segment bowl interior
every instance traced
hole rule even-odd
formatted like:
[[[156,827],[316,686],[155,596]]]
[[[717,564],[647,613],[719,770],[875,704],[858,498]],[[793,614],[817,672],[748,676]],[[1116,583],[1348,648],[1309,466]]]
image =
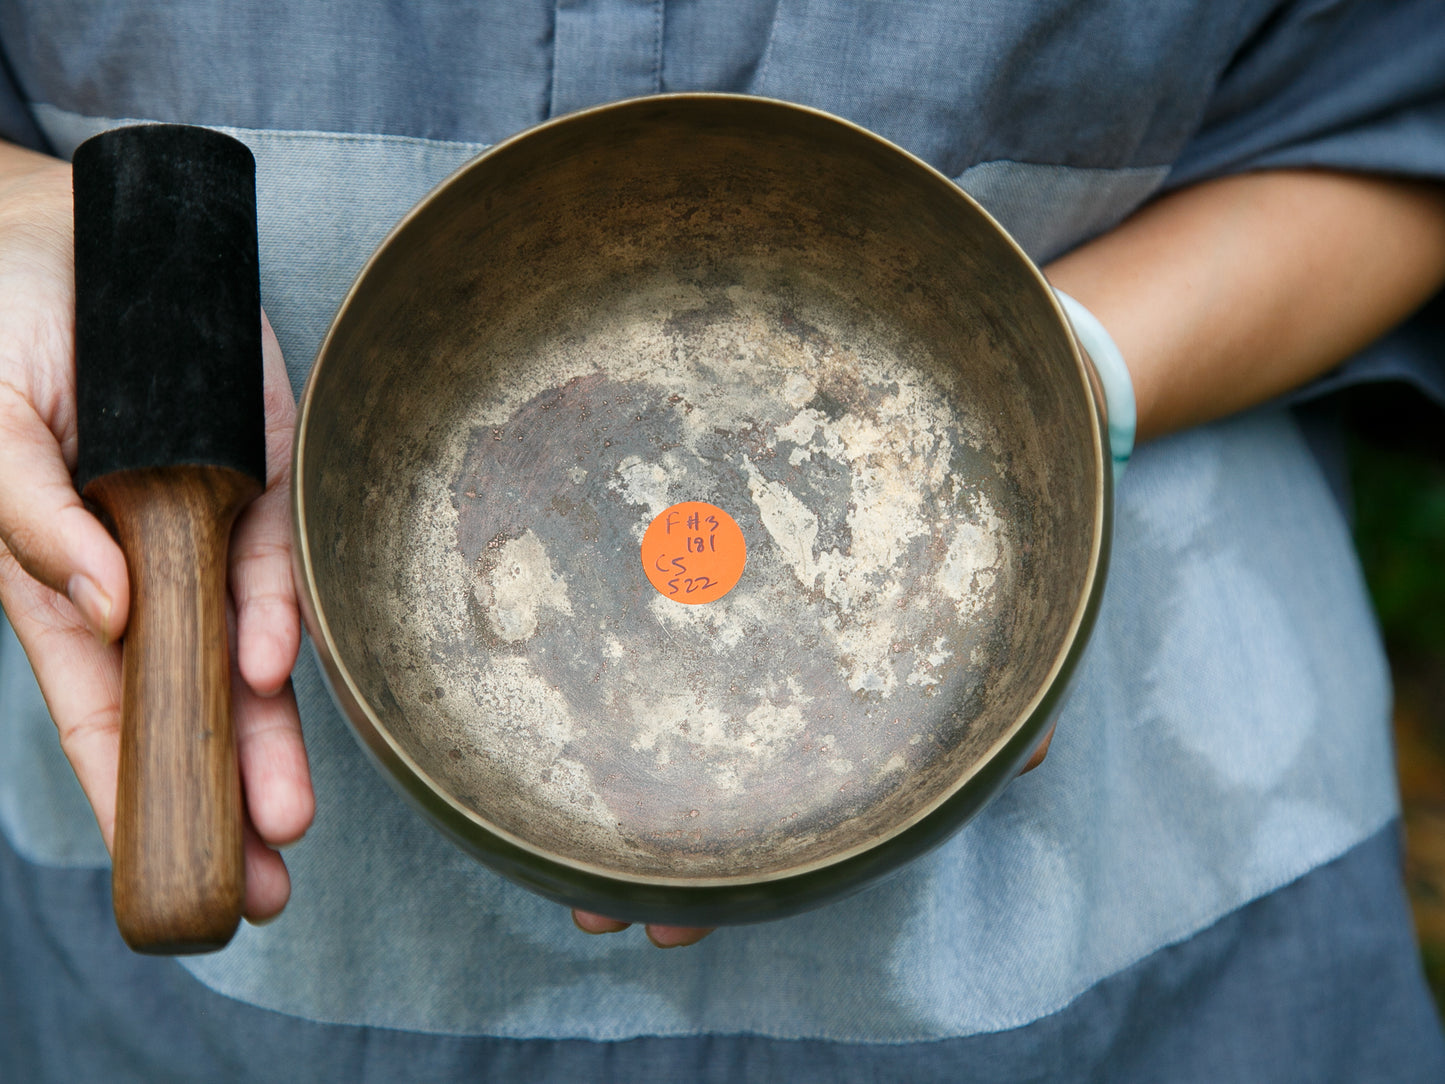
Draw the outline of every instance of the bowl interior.
[[[947,182],[868,134],[818,114],[756,101],[654,99],[597,111],[538,129],[491,152],[436,191],[381,248],[338,316],[307,390],[297,467],[306,577],[323,647],[362,706],[361,729],[407,786],[440,794],[453,832],[496,835],[562,862],[627,878],[706,882],[775,878],[874,846],[943,803],[1028,720],[1074,638],[1099,547],[1100,429],[1082,369],[1042,282],[1006,237]],[[640,543],[653,518],[682,501],[705,501],[731,515],[747,544],[738,585],[708,604],[682,605],[647,582]]]

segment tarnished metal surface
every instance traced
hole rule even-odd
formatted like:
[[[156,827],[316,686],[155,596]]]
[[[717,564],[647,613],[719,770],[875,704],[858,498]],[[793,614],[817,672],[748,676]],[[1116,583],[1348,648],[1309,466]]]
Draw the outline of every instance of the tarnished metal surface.
[[[1099,560],[1104,486],[1099,421],[1082,367],[1041,279],[993,224],[944,180],[866,133],[807,111],[749,100],[697,97],[615,106],[537,130],[492,152],[431,197],[382,248],[337,319],[304,401],[296,480],[304,572],[322,650],[358,704],[359,723],[390,768],[446,796],[448,828],[460,836],[495,834],[563,864],[658,884],[776,881],[882,844],[953,796],[991,755],[1017,756],[1043,725],[1037,707],[1076,643]],[[686,607],[646,582],[638,547],[652,517],[681,501],[708,501],[734,517],[747,541],[747,564],[736,587],[717,601]]]

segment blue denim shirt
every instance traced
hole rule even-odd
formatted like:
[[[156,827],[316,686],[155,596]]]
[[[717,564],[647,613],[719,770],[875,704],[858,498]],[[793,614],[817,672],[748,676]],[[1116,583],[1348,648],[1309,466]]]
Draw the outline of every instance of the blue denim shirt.
[[[185,966],[216,991],[307,1019],[460,1034],[596,1038],[737,1033],[889,1042],[1007,1030],[1060,1009],[1094,983],[1345,852],[1395,815],[1385,667],[1341,512],[1290,413],[1268,407],[1141,448],[1119,492],[1115,555],[1097,630],[1044,768],[1021,779],[948,844],[862,895],[793,920],[722,931],[685,954],[656,954],[627,939],[577,936],[564,912],[478,867],[422,822],[373,772],[332,705],[307,651],[295,674],[318,796],[316,826],[288,855],[295,895],[283,918]],[[548,116],[618,97],[694,88],[763,94],[821,107],[878,131],[959,180],[1041,261],[1111,227],[1158,190],[1224,172],[1298,164],[1445,176],[1444,26],[1433,3],[1092,1],[574,0],[396,5],[379,0],[297,5],[269,13],[197,0],[0,0],[0,125],[65,155],[85,136],[126,119],[180,120],[226,127],[257,154],[264,301],[298,389],[334,310],[367,255],[416,199],[484,146]],[[0,827],[26,858],[53,866],[104,866],[107,859],[16,642],[0,639]]]

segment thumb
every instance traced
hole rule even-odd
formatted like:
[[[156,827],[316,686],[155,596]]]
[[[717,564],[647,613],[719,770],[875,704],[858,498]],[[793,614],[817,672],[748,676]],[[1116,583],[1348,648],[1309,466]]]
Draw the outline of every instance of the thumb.
[[[56,438],[28,400],[13,387],[0,382],[0,537],[23,569],[33,578],[70,598],[89,629],[103,642],[112,642],[122,634],[128,615],[128,578],[124,555],[104,527],[85,507],[75,489]]]

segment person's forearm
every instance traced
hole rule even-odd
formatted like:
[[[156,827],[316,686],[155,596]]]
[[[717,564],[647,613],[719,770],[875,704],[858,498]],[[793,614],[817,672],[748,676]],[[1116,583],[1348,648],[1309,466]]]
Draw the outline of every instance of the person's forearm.
[[[1092,310],[1114,337],[1135,379],[1141,440],[1216,418],[1268,399],[1302,383],[1342,361],[1408,315],[1445,282],[1445,187],[1376,177],[1309,171],[1277,171],[1243,175],[1204,183],[1161,198],[1112,231],[1061,258],[1045,269],[1050,280]]]

